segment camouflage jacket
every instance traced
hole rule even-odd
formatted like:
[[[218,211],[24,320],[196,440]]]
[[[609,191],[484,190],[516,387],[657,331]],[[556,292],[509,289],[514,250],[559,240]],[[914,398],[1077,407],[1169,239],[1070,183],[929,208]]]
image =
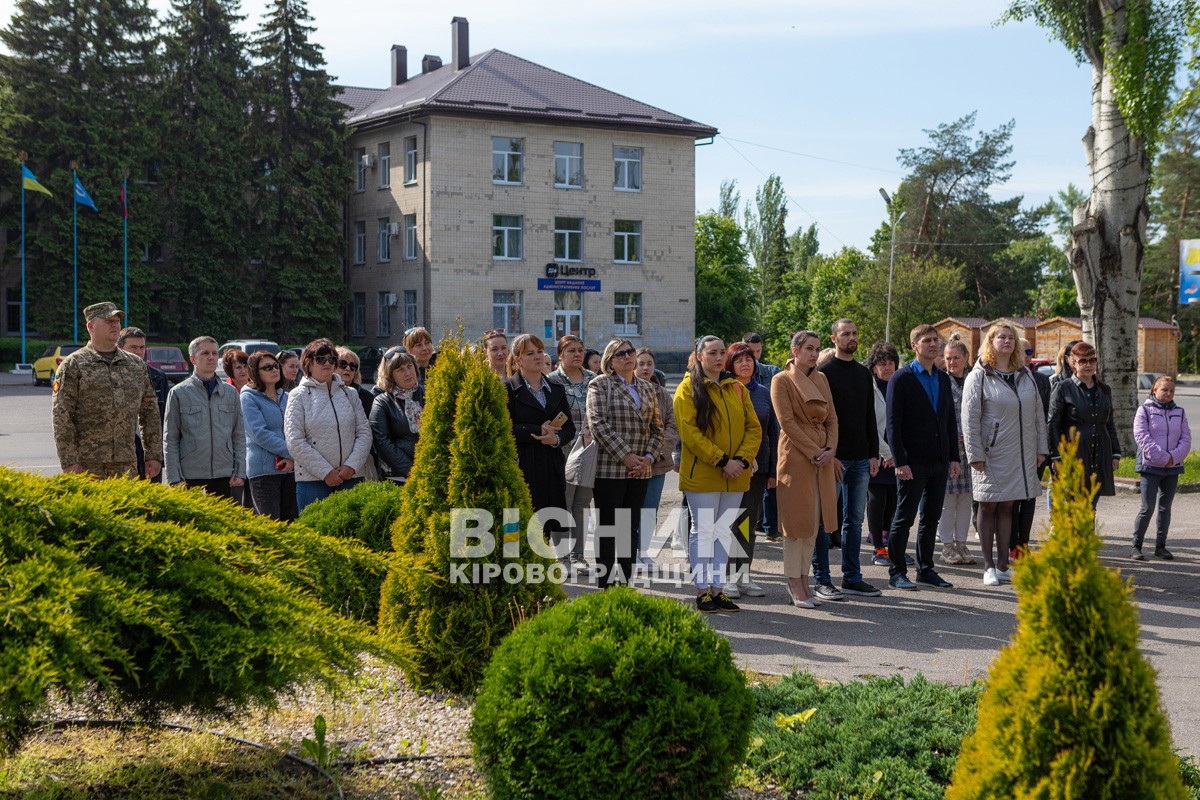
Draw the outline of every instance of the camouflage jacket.
[[[111,361],[105,360],[89,344],[67,357],[58,368],[54,384],[53,409],[53,429],[58,456],[63,469],[73,464],[118,463],[137,464],[134,439],[140,421],[142,439],[148,459],[162,459],[162,430],[157,401],[146,365],[141,359],[118,349]]]

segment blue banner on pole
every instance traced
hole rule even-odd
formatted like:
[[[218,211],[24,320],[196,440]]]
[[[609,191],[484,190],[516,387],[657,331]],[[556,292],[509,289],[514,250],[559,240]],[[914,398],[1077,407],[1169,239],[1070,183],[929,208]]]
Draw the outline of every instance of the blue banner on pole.
[[[1180,283],[1180,289],[1179,300],[1180,304],[1200,303],[1200,239],[1180,240],[1180,263],[1179,267]]]
[[[557,291],[601,292],[601,280],[597,279],[551,278],[539,278],[537,282],[537,290]]]

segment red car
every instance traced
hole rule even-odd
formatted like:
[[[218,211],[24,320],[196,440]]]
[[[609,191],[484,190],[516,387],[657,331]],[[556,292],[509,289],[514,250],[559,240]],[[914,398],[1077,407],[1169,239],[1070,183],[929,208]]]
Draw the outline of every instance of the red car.
[[[178,347],[158,346],[147,347],[145,360],[147,364],[165,373],[172,382],[177,382],[187,377],[191,371],[187,360]]]

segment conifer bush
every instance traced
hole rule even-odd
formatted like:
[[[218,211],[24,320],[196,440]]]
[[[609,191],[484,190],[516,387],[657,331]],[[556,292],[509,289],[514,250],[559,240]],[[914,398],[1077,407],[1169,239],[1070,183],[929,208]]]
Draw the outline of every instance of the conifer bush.
[[[277,694],[310,680],[331,687],[357,671],[361,653],[389,654],[368,627],[331,610],[362,590],[361,574],[381,573],[386,562],[357,543],[323,536],[301,526],[286,526],[195,490],[180,490],[149,482],[121,479],[98,481],[77,474],[44,478],[0,467],[0,746],[15,748],[52,691],[86,697],[144,717],[175,710],[224,714],[254,703],[272,704]]]
[[[1018,594],[1018,626],[1012,642],[994,659],[979,707],[977,728],[964,742],[947,797],[951,800],[982,800],[1003,797],[1076,798],[1080,800],[1177,799],[1188,797],[1172,750],[1170,732],[1158,696],[1154,670],[1138,649],[1138,619],[1130,598],[1131,586],[1097,560],[1101,542],[1095,531],[1091,498],[1093,492],[1072,442],[1063,444],[1063,456],[1053,488],[1052,532],[1039,552],[1018,562],[1014,581]]]
[[[462,563],[496,564],[538,565],[543,572],[556,562],[531,551],[524,533],[532,512],[528,488],[518,467],[505,388],[478,355],[464,354],[461,340],[450,338],[442,341],[436,367],[430,374],[420,437],[400,513],[392,529],[397,568],[385,580],[381,596],[380,629],[390,645],[406,653],[406,677],[416,687],[465,692],[475,689],[496,646],[519,620],[562,598],[561,586],[547,581],[509,583],[498,577],[486,583],[451,582],[450,519],[451,509],[485,509],[493,515],[496,546],[491,554]],[[520,540],[516,559],[503,558],[501,527],[505,508],[518,508]]]
[[[606,798],[669,798],[705,800],[723,797],[747,748],[755,701],[733,661],[728,641],[709,627],[698,614],[671,599],[641,595],[626,586],[586,595],[543,612],[515,629],[497,649],[477,697],[471,731],[476,766],[486,775],[494,800]]]

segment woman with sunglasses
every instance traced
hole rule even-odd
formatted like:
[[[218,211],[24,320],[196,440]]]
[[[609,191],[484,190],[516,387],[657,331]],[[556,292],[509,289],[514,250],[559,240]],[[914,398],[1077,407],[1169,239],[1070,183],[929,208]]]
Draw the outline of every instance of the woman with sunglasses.
[[[382,474],[397,483],[406,483],[413,465],[424,401],[424,390],[417,379],[416,360],[410,353],[396,352],[384,360],[380,368],[377,383],[380,393],[376,396],[369,416],[376,453],[380,462]]]
[[[337,349],[338,361],[337,372],[344,385],[355,390],[364,408],[364,413],[369,415],[372,408],[376,393],[369,388],[361,385],[360,359],[350,348],[340,345]]]
[[[615,339],[607,345],[601,358],[601,374],[589,383],[586,407],[587,429],[598,445],[593,497],[598,514],[596,556],[601,588],[627,582],[632,578],[635,555],[639,546],[641,512],[655,462],[661,449],[664,435],[664,423],[658,408],[658,397],[653,385],[636,376],[636,347],[626,339]],[[615,530],[615,535],[604,535],[606,528]]]
[[[241,390],[240,399],[246,443],[247,475],[251,499],[256,512],[282,521],[291,521],[297,518],[297,507],[294,466],[284,435],[284,422],[288,393],[281,389],[282,373],[279,360],[270,352],[258,351],[248,357],[248,385]]]
[[[436,354],[430,333],[423,327],[415,327],[407,330],[405,334],[404,347],[416,359],[418,375],[421,385],[425,385],[428,378],[428,370],[432,368],[436,361]]]
[[[285,433],[288,449],[295,461],[297,502],[298,510],[339,490],[351,488],[362,480],[372,444],[372,435],[369,423],[357,393],[344,385],[336,373],[339,361],[336,347],[329,339],[317,339],[307,345],[300,358],[305,376],[297,389],[290,393],[285,415]]]
[[[1078,456],[1086,471],[1100,488],[1093,500],[1094,507],[1100,496],[1115,496],[1114,473],[1120,462],[1119,442],[1115,427],[1111,390],[1099,377],[1096,348],[1086,342],[1078,342],[1071,347],[1069,353],[1069,366],[1073,374],[1057,382],[1051,392],[1049,418],[1050,448],[1053,460],[1050,470],[1055,471],[1061,437],[1079,433]]]

